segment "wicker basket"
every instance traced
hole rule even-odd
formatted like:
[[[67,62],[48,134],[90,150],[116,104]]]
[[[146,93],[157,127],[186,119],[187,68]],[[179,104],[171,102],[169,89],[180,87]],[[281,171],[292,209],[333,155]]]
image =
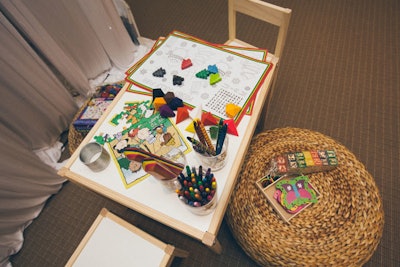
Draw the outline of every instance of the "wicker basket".
[[[73,123],[80,115],[86,107],[92,98],[105,98],[112,99],[116,96],[112,95],[110,97],[110,93],[114,94],[118,94],[123,87],[126,81],[122,80],[117,82],[108,84],[108,83],[101,85],[97,86],[93,95],[89,98],[88,98],[75,115],[69,127],[68,141],[69,143],[68,147],[71,154],[75,151],[88,133],[89,133],[90,129],[86,131],[77,131],[74,126]]]
[[[283,128],[261,133],[253,139],[239,177],[226,214],[228,224],[234,236],[245,252],[259,264],[263,266],[279,265],[288,266],[360,266],[369,260],[377,247],[383,232],[384,216],[381,198],[373,178],[351,152],[342,145],[330,138],[319,133],[307,130],[294,128]],[[269,162],[273,157],[289,151],[313,150],[314,149],[335,149],[338,158],[339,166],[332,171],[309,174],[310,181],[318,190],[321,194],[319,201],[302,212],[288,223],[283,220],[274,210],[255,184],[258,179],[265,175]]]

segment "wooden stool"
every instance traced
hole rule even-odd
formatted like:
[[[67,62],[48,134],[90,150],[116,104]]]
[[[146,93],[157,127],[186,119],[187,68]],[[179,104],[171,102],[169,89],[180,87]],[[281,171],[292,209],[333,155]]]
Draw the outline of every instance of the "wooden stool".
[[[383,232],[384,218],[382,202],[378,189],[373,178],[351,152],[343,146],[327,136],[308,130],[292,128],[283,128],[261,133],[253,139],[225,216],[234,236],[245,252],[258,263],[263,266],[269,265],[294,266],[361,266],[369,260],[377,247]],[[334,170],[309,174],[310,181],[321,194],[320,198],[317,203],[310,206],[287,223],[278,215],[257,186],[255,182],[265,175],[272,158],[287,152],[310,150],[317,149],[335,149],[339,165]]]
[[[178,249],[171,245],[164,243],[147,233],[132,225],[113,214],[105,209],[102,210],[81,242],[71,257],[66,266],[170,266],[175,256],[180,257],[188,257],[188,252]]]

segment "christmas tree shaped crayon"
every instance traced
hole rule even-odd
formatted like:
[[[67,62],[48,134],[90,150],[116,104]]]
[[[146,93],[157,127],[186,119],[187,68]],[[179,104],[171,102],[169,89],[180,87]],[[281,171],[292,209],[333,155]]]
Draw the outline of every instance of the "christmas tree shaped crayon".
[[[184,59],[181,64],[181,68],[182,70],[190,67],[191,65],[192,67],[192,63],[191,59],[187,58],[189,59]]]
[[[184,78],[180,76],[177,75],[173,75],[173,85],[182,85],[182,84],[184,80]]]
[[[153,76],[158,77],[163,77],[166,73],[165,69],[161,68],[157,69],[157,70],[153,72]]]
[[[219,74],[220,73],[212,73],[210,76],[210,85],[213,85],[221,81],[222,79]]]
[[[205,79],[207,79],[210,73],[205,69],[202,70],[198,72],[197,72],[195,76],[198,78]]]
[[[209,65],[207,69],[209,72],[214,74],[218,73],[218,69],[216,65],[215,64],[213,65]]]

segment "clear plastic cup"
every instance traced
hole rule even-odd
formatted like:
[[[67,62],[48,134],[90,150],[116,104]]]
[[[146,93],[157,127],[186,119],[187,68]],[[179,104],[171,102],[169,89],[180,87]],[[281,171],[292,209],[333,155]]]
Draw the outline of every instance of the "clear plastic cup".
[[[184,166],[186,166],[186,158],[184,154],[181,150],[177,148],[172,148],[167,154],[163,155],[163,157],[171,161],[182,164]],[[160,183],[164,185],[167,188],[175,191],[181,188],[181,185],[177,178],[178,174],[175,178],[169,179],[162,179],[164,180],[159,179]]]
[[[217,171],[223,168],[226,164],[228,155],[228,151],[229,141],[228,136],[226,136],[222,147],[221,153],[217,155],[213,156],[207,154],[203,154],[196,151],[195,150],[196,156],[200,164],[205,168],[211,168],[212,171]],[[217,141],[213,141],[213,145],[215,146],[216,142]]]
[[[202,173],[201,177],[202,178],[198,177],[199,172],[199,168],[196,168],[196,172],[197,176],[189,178],[185,181],[187,182],[191,181],[193,183],[190,185],[183,186],[178,193],[178,197],[187,209],[194,214],[199,215],[206,215],[210,213],[214,210],[216,206],[218,201],[217,190],[217,184],[216,177],[214,177],[213,173],[207,173],[207,169],[202,168]],[[201,199],[193,198],[193,196],[186,196],[185,191],[190,191],[192,189],[194,194],[201,194]],[[186,168],[182,175],[188,178],[187,170]],[[205,178],[207,174],[209,178]],[[200,186],[204,186],[201,190]],[[196,181],[192,180],[196,178]],[[197,185],[193,185],[194,182]]]

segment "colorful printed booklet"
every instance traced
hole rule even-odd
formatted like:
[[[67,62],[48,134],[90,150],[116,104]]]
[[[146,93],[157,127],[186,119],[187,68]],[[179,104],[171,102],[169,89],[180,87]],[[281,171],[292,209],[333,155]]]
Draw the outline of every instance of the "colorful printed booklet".
[[[178,149],[184,153],[190,150],[190,147],[182,134],[173,122],[168,118],[161,117],[159,112],[155,112],[151,104],[151,99],[145,100],[135,100],[143,98],[134,93],[126,92],[116,105],[113,107],[106,120],[96,132],[93,138],[97,143],[108,145],[109,151],[112,151],[112,155],[114,162],[117,166],[124,186],[128,188],[139,182],[149,176],[144,170],[140,163],[127,159],[123,153],[125,148],[130,147],[140,148],[153,154],[160,156],[167,156],[175,150]]]

